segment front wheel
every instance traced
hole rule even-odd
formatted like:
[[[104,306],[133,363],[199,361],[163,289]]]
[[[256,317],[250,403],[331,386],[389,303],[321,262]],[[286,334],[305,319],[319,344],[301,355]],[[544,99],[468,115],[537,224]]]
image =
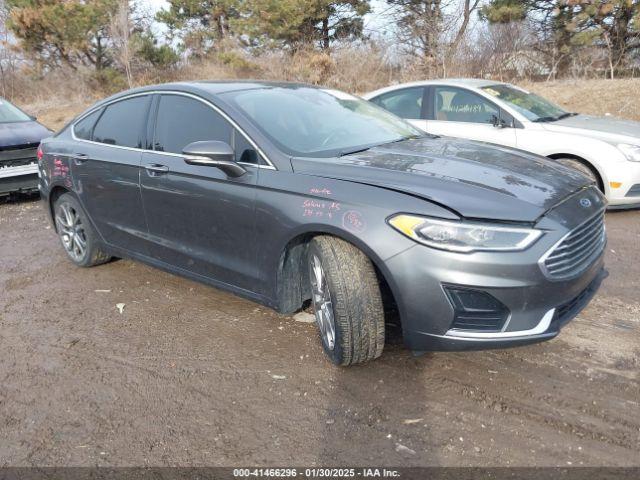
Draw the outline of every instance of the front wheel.
[[[310,242],[308,254],[309,277],[312,296],[312,301],[324,351],[333,363],[345,366],[370,361],[380,356],[384,347],[385,335],[384,312],[379,283],[374,267],[365,254],[349,243],[331,236],[317,236]]]

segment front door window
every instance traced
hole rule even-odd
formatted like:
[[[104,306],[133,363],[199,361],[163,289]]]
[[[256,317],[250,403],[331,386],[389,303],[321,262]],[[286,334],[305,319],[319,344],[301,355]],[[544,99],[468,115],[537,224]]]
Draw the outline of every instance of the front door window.
[[[497,116],[499,118],[499,110],[494,104],[480,96],[467,90],[453,87],[434,87],[434,97],[435,120],[455,122],[488,124],[492,124]]]

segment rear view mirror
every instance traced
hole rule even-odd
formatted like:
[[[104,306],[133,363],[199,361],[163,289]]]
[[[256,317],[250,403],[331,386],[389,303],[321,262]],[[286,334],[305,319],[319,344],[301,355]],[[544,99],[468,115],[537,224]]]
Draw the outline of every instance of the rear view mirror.
[[[230,177],[238,177],[243,175],[246,171],[242,166],[235,162],[235,155],[234,151],[230,145],[224,142],[218,141],[201,141],[194,142],[184,147],[183,152],[185,162],[191,165],[217,167]]]

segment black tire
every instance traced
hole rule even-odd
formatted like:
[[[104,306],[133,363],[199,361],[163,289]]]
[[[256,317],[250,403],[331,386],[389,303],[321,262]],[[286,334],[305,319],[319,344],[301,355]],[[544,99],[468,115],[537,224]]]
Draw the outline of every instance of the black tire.
[[[91,267],[108,262],[112,258],[100,246],[97,234],[78,200],[71,193],[64,193],[56,200],[54,206],[54,219],[58,235],[68,257],[74,264],[80,267]],[[80,246],[84,244],[84,250]]]
[[[321,331],[320,336],[325,353],[333,363],[344,366],[367,362],[380,356],[384,348],[385,336],[385,326],[384,311],[379,282],[373,265],[364,253],[349,243],[335,237],[327,236],[317,236],[312,239],[309,246],[308,258],[312,296],[314,291],[314,275],[313,266],[314,256],[320,261],[329,290],[335,328],[333,347],[329,343]],[[312,299],[315,312],[317,303]],[[320,327],[320,321],[316,314],[316,321]]]
[[[567,167],[577,170],[592,180],[598,187],[602,191],[604,191],[602,181],[598,173],[595,169],[585,162],[578,159],[572,158],[566,158],[557,158],[556,161],[561,164]]]

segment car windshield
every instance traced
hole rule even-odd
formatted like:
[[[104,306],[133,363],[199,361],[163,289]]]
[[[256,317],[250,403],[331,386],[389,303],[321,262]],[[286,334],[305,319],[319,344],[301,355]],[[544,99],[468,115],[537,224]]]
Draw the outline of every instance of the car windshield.
[[[4,100],[0,98],[0,123],[26,122],[32,120],[29,116],[16,107]]]
[[[328,157],[349,153],[379,145],[422,136],[423,133],[401,119],[373,104],[359,98],[336,90],[301,87],[275,87],[237,91],[224,94],[226,100],[247,115],[257,128],[287,154],[306,157]]]
[[[498,84],[481,88],[487,93],[501,100],[513,108],[529,120],[539,122],[555,121],[568,116],[572,115],[544,98],[520,88],[510,85]]]

